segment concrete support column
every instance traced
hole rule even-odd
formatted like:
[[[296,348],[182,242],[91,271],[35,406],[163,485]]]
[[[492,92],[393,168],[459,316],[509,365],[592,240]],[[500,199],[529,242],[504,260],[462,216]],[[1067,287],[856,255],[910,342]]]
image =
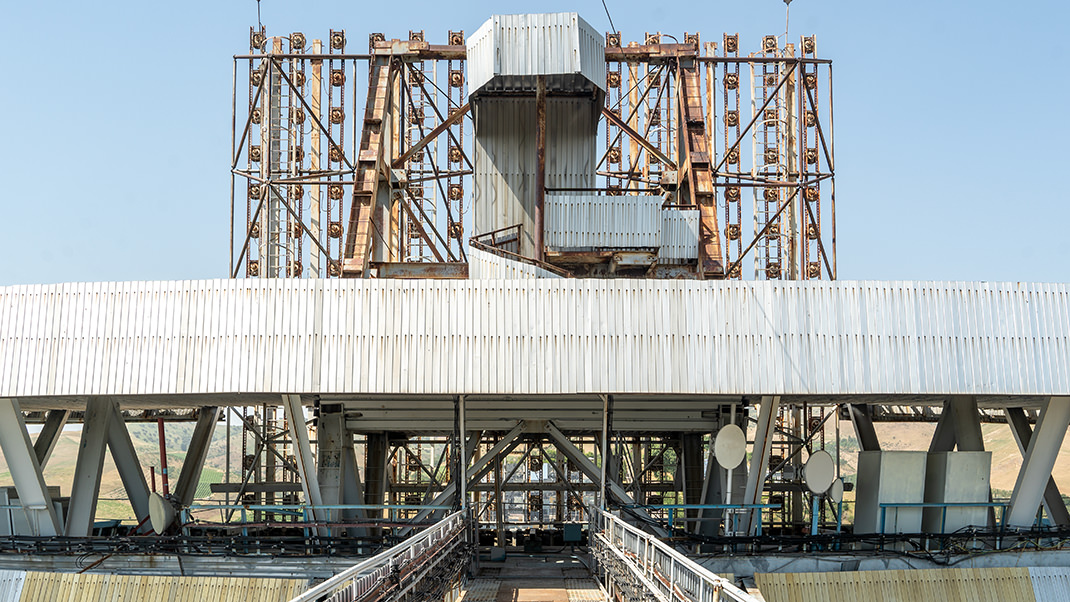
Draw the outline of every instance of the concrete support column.
[[[149,512],[149,488],[126,425],[117,403],[112,403],[110,423],[108,429],[107,442],[110,452],[119,474],[136,517],[139,523],[148,518]]]
[[[1008,509],[1006,523],[1011,526],[1028,527],[1033,524],[1040,505],[1058,453],[1070,422],[1070,397],[1051,397],[1043,409],[1034,432],[1029,442]]]
[[[1048,514],[1056,525],[1064,527],[1070,526],[1070,513],[1053,478],[1049,475],[1043,496],[1043,502]],[[1027,453],[1033,434],[1024,410],[1020,408],[1005,408],[1005,414],[1019,449],[1023,456]]]
[[[852,423],[854,427],[861,451],[879,451],[880,447],[876,432],[869,414],[867,406],[860,404],[851,404],[846,407],[848,407]]]
[[[773,439],[777,414],[779,410],[780,396],[763,396],[760,401],[758,423],[753,446],[751,461],[743,503],[748,504],[756,504],[760,502],[766,476],[768,470],[769,456]],[[759,524],[757,512],[750,512],[748,516],[747,525],[748,532],[755,533]]]
[[[0,445],[7,465],[19,496],[19,501],[25,513],[33,535],[44,536],[54,536],[60,534],[62,529],[42,474],[41,466],[29,437],[20,405],[15,398],[0,398]]]
[[[949,402],[953,409],[955,438],[958,451],[984,451],[984,445],[977,402],[975,396],[953,396]]]
[[[215,428],[219,420],[220,409],[216,407],[201,407],[199,411],[198,417],[187,453],[173,491],[175,500],[183,507],[189,506],[194,500]]]
[[[311,446],[301,399],[299,395],[284,395],[283,399],[291,445],[295,457],[306,505],[317,507],[323,505],[315,460],[311,450]],[[325,522],[327,518],[323,510],[314,507],[309,515],[311,519],[317,522]],[[325,526],[317,529],[321,536],[325,536],[329,534]]]
[[[344,415],[341,404],[323,404],[320,408],[317,425],[317,471],[321,501],[324,505],[340,505],[344,503],[343,478],[345,471],[343,464],[344,451],[347,441],[352,448],[352,440],[346,428]],[[340,511],[326,511],[325,513],[333,522],[342,515]]]
[[[929,446],[929,453],[954,451],[956,440],[954,409],[950,401],[945,401],[943,405],[941,414]]]
[[[70,414],[70,410],[49,410],[45,423],[34,444],[34,450],[39,463],[42,468],[46,465],[63,429],[67,422]]]
[[[82,537],[90,535],[98,499],[101,475],[107,442],[109,422],[112,416],[112,402],[106,399],[94,397],[87,400],[67,519],[64,532],[66,536]]]

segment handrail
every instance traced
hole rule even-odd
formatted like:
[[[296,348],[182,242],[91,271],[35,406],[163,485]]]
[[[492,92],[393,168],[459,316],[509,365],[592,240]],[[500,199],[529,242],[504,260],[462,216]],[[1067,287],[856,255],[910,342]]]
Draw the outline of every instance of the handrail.
[[[1009,502],[904,502],[902,503],[880,503],[879,507],[881,512],[880,533],[886,533],[886,522],[887,510],[891,508],[895,509],[895,520],[898,525],[898,508],[904,508],[911,509],[942,508],[941,526],[940,533],[945,531],[947,512],[949,508],[1002,508],[999,529],[1003,529]]]
[[[600,509],[591,508],[592,526],[591,537],[595,547],[603,547],[618,560],[628,566],[635,581],[642,584],[653,597],[664,602],[716,602],[722,600],[737,602],[758,602],[755,598],[734,585],[730,581],[711,572],[651,535]]]
[[[289,602],[311,602],[336,593],[345,588],[351,588],[350,595],[345,599],[358,600],[384,581],[396,567],[409,563],[436,547],[465,534],[467,510],[461,510],[447,516],[436,524],[417,535],[371,558],[364,560],[294,598]]]

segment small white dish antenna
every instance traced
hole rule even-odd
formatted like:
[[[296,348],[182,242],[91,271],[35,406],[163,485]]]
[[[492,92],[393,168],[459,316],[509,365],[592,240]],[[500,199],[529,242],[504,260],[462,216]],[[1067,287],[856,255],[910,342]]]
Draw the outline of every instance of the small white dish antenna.
[[[154,532],[158,535],[162,534],[173,522],[175,517],[175,510],[171,503],[160,494],[154,492],[149,494],[149,523]]]
[[[714,452],[717,463],[723,468],[731,470],[739,466],[742,462],[746,455],[746,435],[740,427],[730,423],[719,430],[714,441]]]
[[[822,494],[829,490],[836,478],[835,462],[830,454],[822,449],[811,454],[803,469],[803,479],[810,491],[816,494]]]

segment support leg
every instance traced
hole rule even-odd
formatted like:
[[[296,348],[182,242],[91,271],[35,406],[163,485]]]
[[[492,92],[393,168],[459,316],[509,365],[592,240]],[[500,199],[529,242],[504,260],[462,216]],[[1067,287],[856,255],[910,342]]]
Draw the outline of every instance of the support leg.
[[[90,398],[86,404],[86,409],[74,476],[65,532],[67,536],[82,537],[89,536],[94,518],[99,494],[101,476],[108,435],[109,422],[112,416],[113,402],[103,398]]]
[[[950,399],[950,404],[953,408],[955,438],[958,451],[984,451],[984,445],[979,412],[976,397],[970,396],[955,396]]]
[[[20,406],[15,398],[0,398],[0,444],[20,501],[33,535],[46,536],[59,535],[62,529],[46,486],[34,447],[31,443]]]
[[[343,457],[346,441],[352,446],[351,437],[346,429],[344,413],[340,404],[323,404],[320,408],[317,426],[317,455],[318,477],[321,501],[326,505],[339,505],[343,503],[343,475],[345,471],[343,464]],[[332,522],[341,517],[341,512],[333,510],[325,513]]]
[[[51,410],[48,414],[45,423],[34,444],[34,450],[39,463],[42,468],[46,465],[63,429],[67,422],[70,414],[70,410]]]
[[[140,523],[148,518],[149,512],[149,489],[129,433],[118,404],[113,402],[111,406],[111,416],[108,428],[108,435],[107,444],[114,462],[119,473],[136,518]]]
[[[1051,397],[1045,406],[1038,421],[1036,429],[1029,442],[1021,470],[1020,470],[1007,513],[1006,523],[1011,526],[1028,527],[1033,524],[1060,448],[1070,422],[1070,397]]]
[[[317,522],[326,522],[326,517],[321,509],[315,508],[323,505],[320,486],[314,457],[312,453],[302,402],[299,395],[283,395],[283,404],[293,452],[296,457],[296,462],[304,496],[305,504],[313,506],[310,515],[311,519]],[[321,536],[329,535],[328,531],[324,526],[317,529]]]
[[[945,401],[943,405],[942,411],[931,441],[929,448],[929,453],[942,452],[950,452],[954,450],[956,441],[954,409],[950,401]]]
[[[779,396],[763,396],[760,403],[758,423],[753,446],[751,461],[743,503],[748,504],[756,504],[760,501],[768,468],[769,458],[780,400]],[[747,524],[748,532],[755,533],[759,523],[758,519],[759,513],[751,511],[748,515]]]
[[[1063,527],[1070,526],[1070,514],[1053,477],[1049,476],[1043,495],[1043,501],[1048,514],[1056,525]],[[1005,414],[1020,451],[1024,456],[1028,450],[1033,434],[1024,410],[1020,408],[1005,408]]]
[[[876,432],[866,406],[861,404],[851,404],[848,406],[852,423],[855,429],[861,451],[879,451],[880,447]]]
[[[174,488],[174,497],[183,508],[193,503],[215,427],[218,422],[220,411],[218,407],[204,407],[199,410],[198,417],[187,453],[177,482]]]

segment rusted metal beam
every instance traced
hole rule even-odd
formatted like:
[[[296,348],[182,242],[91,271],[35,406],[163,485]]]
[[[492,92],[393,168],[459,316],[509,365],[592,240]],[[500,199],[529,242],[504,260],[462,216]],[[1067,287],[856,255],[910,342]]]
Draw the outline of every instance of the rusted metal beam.
[[[699,241],[699,270],[702,275],[723,278],[725,274],[717,215],[717,206],[710,163],[709,144],[707,140],[703,101],[699,72],[693,61],[688,68],[681,60],[677,66],[677,87],[680,117],[680,148],[684,156],[681,162],[686,170],[686,181],[695,205],[699,206],[700,216]]]
[[[725,273],[729,275],[733,273],[736,268],[740,266],[742,261],[750,251],[765,234],[772,225],[776,223],[782,213],[792,202],[799,192],[797,188],[781,205],[773,217],[768,220],[763,228],[729,268]]]
[[[602,107],[602,113],[606,118],[622,131],[634,140],[663,163],[673,170],[677,169],[677,164],[665,155],[652,143],[633,129],[619,117],[606,107]]]
[[[544,215],[546,190],[545,184],[546,166],[546,84],[544,76],[538,76],[536,90],[536,131],[535,138],[537,163],[535,176],[534,223],[533,239],[534,243],[534,258],[539,261],[543,261],[545,257],[544,235],[545,219]]]
[[[442,262],[438,263],[422,262],[374,262],[370,266],[377,269],[379,278],[407,279],[468,279],[468,264],[459,262]]]
[[[396,169],[402,167],[413,155],[421,150],[428,144],[457,122],[461,120],[470,108],[470,104],[466,103],[452,115],[442,122],[401,156],[394,160],[391,166]]]
[[[366,277],[372,237],[372,220],[381,171],[383,124],[386,119],[392,79],[395,73],[394,61],[387,57],[377,57],[372,65],[372,76],[369,85],[360,150],[357,159],[357,183],[354,187],[342,269],[342,277]]]
[[[699,48],[694,44],[654,44],[630,47],[606,47],[605,56],[607,62],[655,62],[659,60],[674,60],[680,57],[697,57]]]

